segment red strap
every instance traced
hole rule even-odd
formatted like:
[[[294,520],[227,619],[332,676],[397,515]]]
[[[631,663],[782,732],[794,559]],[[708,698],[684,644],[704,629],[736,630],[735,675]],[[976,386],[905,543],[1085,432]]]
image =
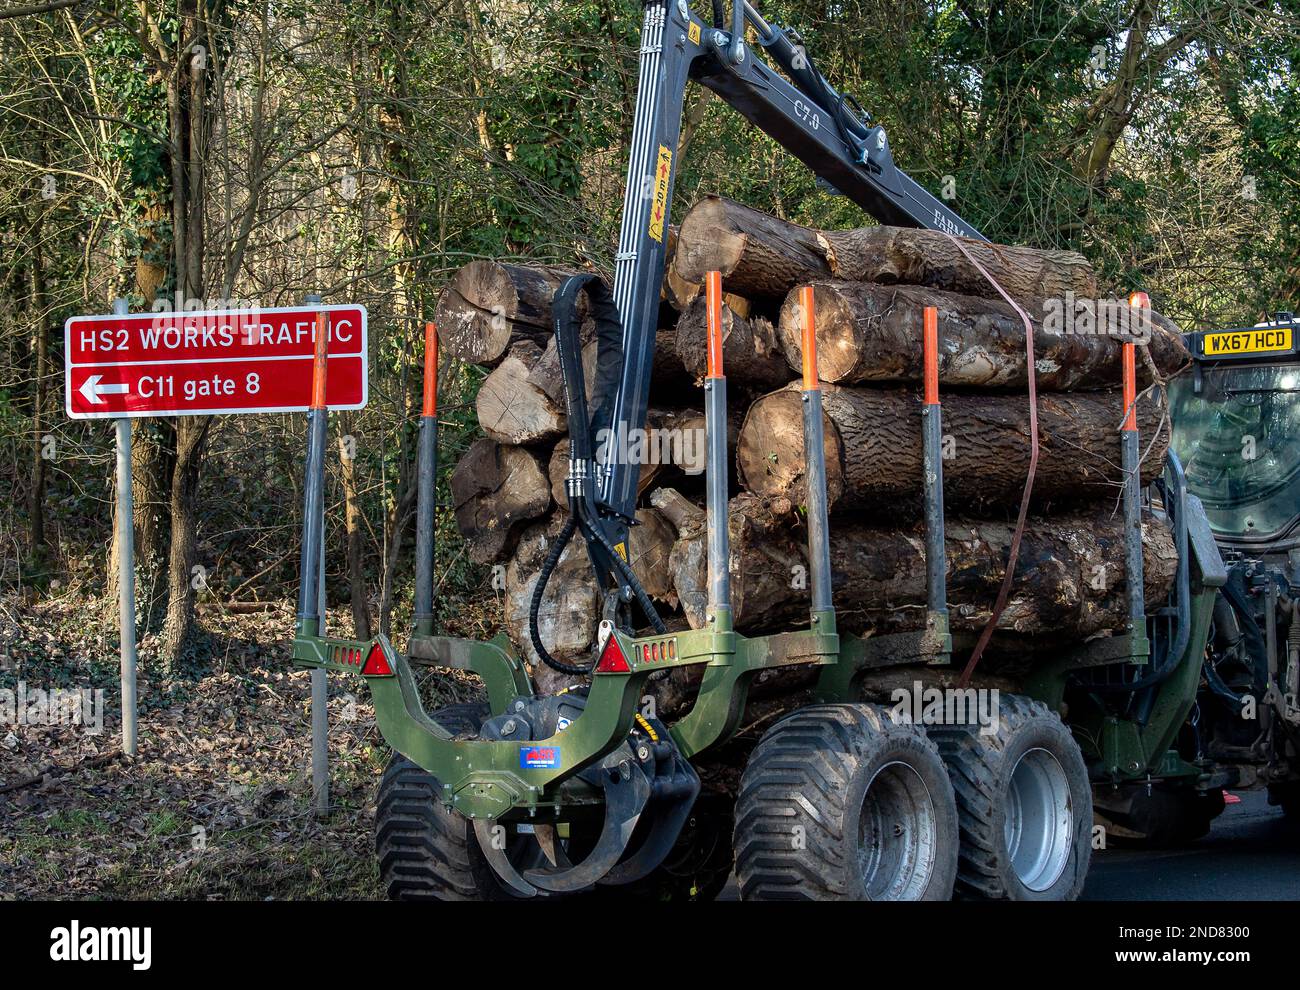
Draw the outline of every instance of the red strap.
[[[1030,461],[1014,533],[1009,551],[1007,567],[991,614],[961,675],[959,686],[963,688],[968,686],[975,669],[989,642],[1008,600],[1030,503],[1039,454],[1039,443],[1036,386],[1036,375],[1033,340],[1033,324],[1026,312],[973,256],[962,240],[945,232],[967,259],[1014,309],[1022,319],[1026,335],[1027,380],[1029,399],[1030,427]]]

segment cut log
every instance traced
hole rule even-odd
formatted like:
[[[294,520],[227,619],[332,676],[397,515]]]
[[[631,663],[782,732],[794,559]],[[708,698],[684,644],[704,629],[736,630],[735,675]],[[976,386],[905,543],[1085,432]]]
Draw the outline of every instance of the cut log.
[[[1104,510],[1029,520],[1023,538],[1012,592],[997,629],[1059,642],[1071,641],[1121,628],[1125,624],[1123,518]],[[839,631],[857,633],[914,630],[924,627],[926,597],[923,531],[840,523],[831,527],[833,594]],[[733,619],[738,630],[756,633],[806,621],[808,605],[806,540],[789,501],[742,494],[731,501],[731,584]],[[946,530],[950,619],[953,630],[978,632],[989,617],[1003,576],[1014,523],[951,519]],[[692,628],[706,625],[706,539],[702,522],[682,525],[669,562],[678,594]],[[1146,601],[1162,604],[1172,583],[1177,561],[1172,536],[1164,524],[1148,516],[1143,535]],[[669,499],[662,488],[652,495],[653,504],[672,516]]]
[[[712,195],[696,203],[682,221],[673,258],[673,284],[701,283],[708,270],[720,270],[729,290],[753,297],[782,296],[798,283],[822,278],[923,285],[997,299],[998,293],[946,235],[939,232],[882,226],[843,231],[820,231],[794,224]],[[995,245],[967,240],[965,246],[1014,299],[1027,299],[1071,293],[1088,297],[1096,296],[1096,281],[1088,261],[1076,252]]]
[[[923,484],[922,407],[919,395],[910,390],[841,387],[827,384],[822,388],[827,490],[831,506],[842,510],[913,505],[918,513],[922,507]],[[1030,456],[1029,397],[1022,395],[955,393],[942,397],[944,495],[948,506],[1018,505],[1028,469]],[[1048,393],[1038,395],[1039,456],[1033,490],[1037,500],[1118,497],[1122,480],[1119,427],[1124,413],[1122,396],[1116,392]],[[749,409],[741,429],[737,459],[741,482],[751,492],[806,502],[801,382],[758,399]],[[1169,439],[1168,426],[1152,392],[1138,402],[1138,423],[1145,459],[1142,465],[1142,482],[1149,483],[1162,473]]]
[[[450,354],[470,364],[493,366],[501,360],[513,344],[525,339],[541,344],[552,331],[551,299],[565,279],[578,272],[568,268],[476,260],[459,269],[439,298],[435,314],[441,342]]]
[[[539,634],[553,657],[563,662],[580,665],[589,664],[599,609],[599,600],[594,578],[583,541],[576,535],[570,541],[549,581],[538,612]],[[506,569],[503,613],[506,630],[520,654],[533,668],[533,676],[542,690],[549,693],[568,685],[566,680],[556,683],[557,673],[544,665],[535,651],[529,632],[529,612],[537,577],[564,522],[564,514],[554,513],[550,518],[525,529]]]
[[[504,446],[486,438],[474,442],[461,458],[452,474],[450,483],[457,527],[466,540],[468,557],[476,563],[491,563],[503,559],[509,552],[519,524],[543,515],[551,506],[550,490],[541,464],[531,452],[521,447]]]
[[[753,298],[783,296],[793,285],[816,278],[830,276],[830,271],[814,231],[776,218],[717,196],[708,196],[696,203],[687,213],[679,230],[673,264],[674,278],[685,285],[701,285],[709,271],[721,271],[727,289]]]
[[[889,381],[920,381],[922,370],[921,330],[925,306],[938,308],[940,381],[947,385],[1025,389],[1027,384],[1024,323],[1007,303],[926,288],[829,281],[813,282],[819,375],[822,380],[842,384]],[[1042,300],[1025,307],[1033,323],[1037,387],[1043,391],[1117,386],[1120,381],[1121,344],[1131,336],[1080,331],[1080,323],[1045,323],[1046,304]],[[1188,361],[1189,355],[1175,324],[1152,312],[1148,350],[1161,376],[1167,379]],[[799,287],[789,293],[781,309],[778,338],[792,369],[802,368]],[[1139,361],[1139,377],[1150,380],[1145,365]]]
[[[998,300],[1000,295],[951,237],[939,231],[885,226],[826,232],[817,235],[833,278],[851,281],[919,285]],[[1091,265],[1083,255],[1070,250],[1044,250],[964,239],[961,243],[980,266],[992,276],[1013,299],[1022,302],[1071,293],[1090,298],[1097,295],[1097,284]]]
[[[760,316],[749,318],[739,314],[727,305],[722,306],[723,369],[728,380],[761,388],[775,388],[791,379],[791,372],[771,322]],[[700,380],[707,375],[707,302],[701,295],[687,306],[678,320],[675,337],[676,350],[686,371]]]
[[[536,343],[525,340],[513,345],[508,355],[487,377],[480,386],[476,400],[476,413],[481,426],[488,437],[503,444],[518,445],[546,440],[564,433],[567,424],[562,393],[558,402],[532,379],[533,371],[541,363],[544,352]]]

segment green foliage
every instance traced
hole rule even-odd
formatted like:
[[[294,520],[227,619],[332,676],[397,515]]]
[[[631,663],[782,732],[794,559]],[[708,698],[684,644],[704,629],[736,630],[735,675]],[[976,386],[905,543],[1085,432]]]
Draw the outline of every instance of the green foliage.
[[[381,587],[388,550],[402,531],[392,596],[400,612],[409,600],[411,533],[400,503],[413,469],[423,326],[451,272],[472,258],[513,255],[609,269],[616,240],[634,107],[642,4],[635,0],[577,0],[560,4],[457,0],[447,3],[231,0],[210,6],[208,91],[198,100],[212,137],[200,155],[207,195],[203,263],[208,286],[223,284],[230,265],[234,296],[273,306],[299,301],[308,291],[366,303],[371,317],[371,407],[352,417],[368,591]],[[1188,324],[1242,322],[1293,304],[1300,281],[1300,31],[1300,0],[1257,4],[1193,0],[1155,3],[1113,146],[1101,140],[1107,102],[1122,74],[1140,0],[970,2],[773,0],[762,7],[772,21],[797,27],[823,73],[887,128],[896,162],[931,191],[953,190],[953,206],[994,240],[1083,250],[1110,293],[1145,286],[1163,311]],[[42,332],[49,347],[44,422],[61,451],[48,477],[48,555],[24,547],[24,557],[92,591],[102,579],[111,448],[105,430],[64,420],[58,398],[62,320],[135,289],[138,270],[164,271],[163,293],[173,284],[172,182],[167,83],[186,52],[159,66],[153,29],[170,50],[182,41],[174,5],[110,4],[114,17],[100,20],[89,9],[0,22],[0,239],[0,324],[6,333],[0,435],[11,454],[3,477],[18,506],[7,529],[25,525],[36,380],[29,342]],[[291,595],[300,522],[302,424],[293,417],[225,419],[211,434],[201,494],[199,554],[219,599]],[[810,171],[712,96],[680,149],[675,218],[702,193],[718,192],[803,223],[831,228],[868,222],[854,205],[818,186]],[[455,367],[444,373],[438,538],[446,607],[471,624],[473,601],[492,597],[487,573],[466,562],[452,516],[448,478],[458,456],[478,434],[472,405],[482,371]],[[331,457],[330,598],[347,598],[339,465]],[[31,288],[38,259],[47,289],[40,303]],[[47,172],[57,180],[55,197],[38,195]],[[1100,168],[1088,164],[1095,143],[1104,144]]]

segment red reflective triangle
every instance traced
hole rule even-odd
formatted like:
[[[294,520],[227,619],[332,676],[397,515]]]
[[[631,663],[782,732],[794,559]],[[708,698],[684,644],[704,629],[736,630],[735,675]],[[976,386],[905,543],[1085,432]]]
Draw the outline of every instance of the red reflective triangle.
[[[377,640],[372,646],[361,672],[364,676],[393,676],[393,671],[380,644]]]
[[[629,673],[631,668],[618,643],[616,636],[611,634],[608,638],[596,666],[596,671],[603,673]]]

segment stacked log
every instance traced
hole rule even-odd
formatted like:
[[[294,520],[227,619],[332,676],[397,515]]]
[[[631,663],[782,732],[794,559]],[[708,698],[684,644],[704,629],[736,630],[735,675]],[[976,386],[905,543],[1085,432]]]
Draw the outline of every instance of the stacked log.
[[[806,476],[802,429],[800,291],[811,285],[822,390],[835,603],[840,633],[869,635],[919,629],[924,621],[925,587],[920,386],[922,312],[938,308],[950,608],[953,630],[977,632],[988,622],[1004,572],[1031,453],[1026,324],[1032,337],[1040,447],[1029,518],[1007,607],[998,618],[996,642],[1025,651],[1111,634],[1125,625],[1119,426],[1124,414],[1119,389],[1122,342],[1138,342],[1143,390],[1135,411],[1142,438],[1141,480],[1148,483],[1162,472],[1170,437],[1161,383],[1189,360],[1176,325],[1154,312],[1140,324],[1101,328],[1097,280],[1086,259],[1075,252],[961,242],[937,232],[881,227],[829,232],[802,227],[717,197],[705,197],[670,234],[647,428],[692,439],[702,456],[706,326],[701,285],[710,269],[724,275],[723,358],[728,380],[733,618],[739,631],[756,634],[806,623]],[[457,520],[473,560],[502,567],[505,627],[544,689],[565,682],[540,666],[527,627],[537,573],[566,522],[567,412],[550,325],[550,297],[571,271],[522,263],[475,261],[456,274],[437,306],[442,340],[452,355],[487,370],[475,407],[485,437],[471,445],[452,477]],[[671,628],[698,628],[705,624],[705,522],[701,465],[687,456],[643,460],[630,563]],[[574,537],[551,580],[539,616],[540,636],[557,659],[589,664],[601,605],[581,539]],[[1147,601],[1161,602],[1173,579],[1177,558],[1167,527],[1152,517],[1143,530]],[[689,703],[691,678],[684,672],[658,684],[655,692],[670,713]],[[596,349],[589,341],[583,355],[590,390]]]

